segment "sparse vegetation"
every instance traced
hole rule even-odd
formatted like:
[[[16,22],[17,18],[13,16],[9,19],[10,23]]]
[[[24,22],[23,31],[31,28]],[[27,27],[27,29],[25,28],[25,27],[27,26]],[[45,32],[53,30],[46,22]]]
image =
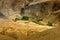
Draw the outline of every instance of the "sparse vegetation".
[[[19,18],[15,18],[14,22],[15,20],[15,22],[19,20],[27,20],[28,22],[30,18],[30,22],[31,21],[38,24],[43,25],[43,23],[39,22],[43,20],[39,18],[35,18],[33,19],[32,17],[32,19],[27,16],[23,16],[21,19]]]
[[[15,22],[21,20],[25,20],[29,21],[29,20],[35,23],[40,25],[44,25],[53,26],[53,24],[52,23],[48,21],[48,22],[49,23],[45,24],[40,21],[44,20],[40,18],[29,18],[28,16],[24,16],[20,19],[21,18],[15,18]]]
[[[33,2],[33,0],[29,0],[29,2]]]
[[[14,22],[15,20],[15,22],[19,20],[29,20],[29,17],[28,16],[24,16],[21,18],[15,18]]]
[[[31,21],[40,25],[45,25],[39,21],[42,21],[42,19],[38,18],[34,18],[36,19],[32,19]]]
[[[23,20],[29,20],[29,17],[28,16],[24,16],[20,19]]]
[[[15,20],[15,22],[21,19],[17,18],[15,18],[14,22]]]
[[[54,25],[50,22],[48,22],[47,24],[48,26],[52,26]]]

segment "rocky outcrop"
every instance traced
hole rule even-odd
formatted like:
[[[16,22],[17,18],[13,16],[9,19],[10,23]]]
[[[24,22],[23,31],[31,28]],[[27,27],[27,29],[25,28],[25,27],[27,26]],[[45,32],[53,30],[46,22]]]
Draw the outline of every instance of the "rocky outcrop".
[[[16,16],[20,17],[20,13],[21,13],[21,8],[23,8],[27,4],[31,2],[31,0],[0,0],[0,12],[3,13],[5,16],[9,17],[9,19],[13,19],[16,18]],[[33,0],[33,2],[41,1],[41,0]],[[43,1],[43,0],[42,1]]]
[[[19,15],[20,15],[20,11],[22,7],[26,4],[25,0],[0,0],[0,12],[3,13],[3,14],[11,19],[14,18],[12,17],[13,15],[15,19],[16,16]],[[17,14],[18,15],[16,15],[16,14]]]
[[[56,0],[51,1],[51,0],[47,1],[47,0],[42,0],[42,3],[40,3],[41,2],[41,0],[33,0],[33,2],[30,1],[30,0],[0,0],[0,12],[5,15],[5,16],[8,17],[9,19],[15,19],[17,17],[20,18],[22,13],[21,13],[21,8],[24,8],[24,12],[23,15],[26,15],[31,17],[39,17],[42,18],[44,22],[45,21],[46,22],[46,21],[51,21],[52,20],[52,22],[55,22],[56,19],[58,23],[60,19],[59,18],[57,18],[59,14],[60,15],[58,9],[60,9],[59,7],[60,7],[60,6],[57,5],[60,5],[59,0],[56,1]],[[54,10],[57,10],[58,12],[56,16],[56,14]],[[31,5],[28,5],[27,7],[25,7],[26,6],[26,4],[31,4]],[[53,7],[54,4],[56,5],[56,7]],[[40,2],[35,4],[35,2],[38,2],[39,1]],[[58,9],[56,9],[57,6]],[[44,3],[43,1],[45,1]],[[55,16],[53,17],[53,16]],[[32,4],[31,3],[32,3]],[[53,19],[53,20],[52,20]]]

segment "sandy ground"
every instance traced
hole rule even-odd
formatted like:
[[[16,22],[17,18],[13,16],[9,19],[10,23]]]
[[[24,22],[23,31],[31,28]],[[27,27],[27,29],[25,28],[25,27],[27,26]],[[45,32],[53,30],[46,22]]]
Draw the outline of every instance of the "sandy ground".
[[[15,40],[16,38],[17,40],[33,40],[33,39],[35,40],[34,38],[38,39],[40,37],[38,37],[38,34],[39,36],[45,35],[45,33],[41,33],[47,30],[52,29],[52,27],[48,26],[39,25],[29,21],[22,21],[22,20],[15,22],[14,21],[11,21],[10,20],[8,21],[8,20],[3,20],[2,19],[0,20],[0,34],[2,34],[0,35],[1,40],[9,40],[9,38],[10,38],[10,40]],[[6,36],[6,39],[5,39],[5,36]],[[47,33],[47,32],[46,32]],[[32,35],[33,35],[33,36]],[[10,37],[11,37],[11,38]],[[37,37],[38,37],[38,38]],[[30,39],[29,39],[30,38]]]

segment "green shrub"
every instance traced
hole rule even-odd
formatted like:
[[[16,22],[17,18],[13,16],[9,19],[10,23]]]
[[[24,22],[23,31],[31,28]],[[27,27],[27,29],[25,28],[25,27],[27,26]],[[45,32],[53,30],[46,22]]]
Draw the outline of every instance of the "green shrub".
[[[39,22],[43,20],[39,18],[35,18],[31,20],[34,22]]]
[[[35,18],[35,20],[38,22],[43,20],[39,18]]]
[[[23,20],[29,20],[29,17],[28,16],[24,16],[20,19]]]
[[[33,0],[29,0],[29,2],[33,2]]]
[[[36,19],[32,19],[32,22],[36,23],[40,25],[45,25],[39,21],[42,21],[42,19],[38,18],[34,18]]]
[[[15,22],[21,19],[17,18],[15,18],[14,22],[15,20]]]
[[[14,22],[15,20],[15,22],[19,20],[25,20],[29,21],[29,20],[40,25],[45,25],[39,21],[42,21],[42,19],[38,18],[29,18],[28,16],[24,16],[20,19],[21,18],[15,18]]]
[[[15,18],[14,22],[15,20],[15,22],[19,20],[29,20],[29,17],[28,16],[24,16],[20,19],[21,18]]]
[[[52,26],[54,25],[50,22],[48,22],[47,24],[48,26]]]

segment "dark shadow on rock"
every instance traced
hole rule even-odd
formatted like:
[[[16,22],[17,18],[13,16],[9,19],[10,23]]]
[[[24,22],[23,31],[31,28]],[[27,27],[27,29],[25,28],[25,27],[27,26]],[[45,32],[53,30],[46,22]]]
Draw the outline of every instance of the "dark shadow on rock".
[[[7,19],[8,19],[8,17],[4,15],[4,14],[0,12],[0,18]]]

